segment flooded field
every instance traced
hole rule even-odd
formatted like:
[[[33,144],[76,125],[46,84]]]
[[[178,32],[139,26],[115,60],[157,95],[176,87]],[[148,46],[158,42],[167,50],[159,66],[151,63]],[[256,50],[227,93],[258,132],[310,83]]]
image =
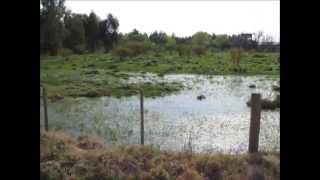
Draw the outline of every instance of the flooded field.
[[[229,153],[242,153],[247,151],[249,130],[250,110],[246,103],[250,98],[251,93],[256,92],[261,93],[263,98],[273,99],[276,94],[272,90],[272,85],[278,81],[264,76],[215,76],[193,75],[168,75],[161,77],[151,74],[140,75],[132,74],[126,83],[148,83],[175,82],[182,83],[185,88],[178,93],[163,97],[149,98],[144,98],[145,116],[145,144],[150,144],[165,150],[182,150],[191,149],[196,152]],[[58,130],[63,130],[75,135],[84,134],[95,134],[103,138],[107,147],[109,146],[123,144],[138,144],[140,140],[140,103],[138,95],[119,99],[111,97],[91,98],[66,98],[60,101],[48,104],[49,125],[51,129]],[[261,116],[260,145],[260,150],[271,151],[280,151],[280,110],[273,111],[263,111]],[[43,127],[43,110],[41,105],[40,112],[40,123]],[[196,99],[200,95],[204,95],[206,99],[200,100]],[[252,89],[248,87],[252,83],[257,87]]]

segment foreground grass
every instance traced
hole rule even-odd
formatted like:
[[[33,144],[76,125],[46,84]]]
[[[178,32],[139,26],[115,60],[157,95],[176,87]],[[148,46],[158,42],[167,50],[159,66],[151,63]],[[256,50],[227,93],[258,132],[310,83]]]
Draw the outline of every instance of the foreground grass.
[[[278,54],[274,53],[245,53],[240,63],[240,66],[234,65],[230,59],[229,53],[224,52],[205,55],[201,57],[192,56],[190,57],[181,57],[176,54],[162,54],[158,55],[152,54],[147,54],[120,61],[120,59],[109,54],[95,54],[73,55],[66,57],[57,56],[53,57],[41,57],[41,81],[43,85],[47,86],[49,98],[53,100],[62,98],[66,96],[76,97],[83,96],[88,97],[111,96],[121,97],[137,94],[137,85],[128,84],[121,82],[126,80],[130,77],[130,73],[143,73],[147,72],[154,73],[161,75],[173,73],[178,73],[220,75],[269,75],[274,77],[279,75],[279,65],[277,61]],[[175,92],[181,89],[182,85],[165,83],[166,84],[142,84],[141,87],[144,91],[146,96],[159,96]]]
[[[280,179],[280,155],[275,153],[269,153],[250,155],[219,155],[193,154],[186,152],[169,152],[163,151],[147,146],[134,145],[128,146],[121,146],[110,149],[103,147],[98,138],[88,136],[84,136],[74,139],[63,133],[52,132],[42,134],[40,138],[40,174],[42,180],[52,179],[107,180],[128,180],[132,179],[151,180],[169,180],[173,179],[182,180],[218,180],[223,179],[232,180],[238,180],[246,178],[257,178],[259,173],[264,175],[266,179]]]

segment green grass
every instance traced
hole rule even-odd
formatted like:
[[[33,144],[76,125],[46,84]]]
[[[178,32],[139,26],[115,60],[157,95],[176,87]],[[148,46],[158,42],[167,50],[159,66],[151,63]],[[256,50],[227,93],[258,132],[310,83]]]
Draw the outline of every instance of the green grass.
[[[269,75],[271,78],[279,76],[279,66],[277,59],[278,54],[274,53],[244,53],[241,61],[240,66],[234,65],[230,59],[230,54],[226,52],[208,54],[200,57],[193,56],[189,57],[181,57],[176,54],[161,54],[158,57],[151,53],[146,54],[120,61],[118,57],[114,57],[110,54],[95,54],[73,55],[68,57],[54,56],[41,57],[41,82],[48,87],[48,96],[52,99],[57,96],[68,96],[75,97],[84,96],[88,97],[111,96],[121,97],[133,95],[137,93],[137,86],[122,84],[120,80],[125,80],[129,77],[128,73],[143,73],[148,72],[160,75],[169,74],[198,74],[221,75]],[[178,91],[182,86],[173,84],[143,84],[142,86],[146,96],[159,96]]]

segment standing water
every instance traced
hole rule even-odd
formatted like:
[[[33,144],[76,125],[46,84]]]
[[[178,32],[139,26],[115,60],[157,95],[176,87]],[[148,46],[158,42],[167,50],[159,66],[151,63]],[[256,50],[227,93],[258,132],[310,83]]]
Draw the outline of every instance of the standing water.
[[[250,108],[245,104],[250,98],[252,92],[261,93],[262,98],[272,99],[277,95],[272,90],[272,86],[277,81],[273,79],[269,79],[265,76],[216,76],[194,75],[168,75],[161,77],[150,74],[143,76],[133,75],[128,79],[127,83],[144,83],[175,82],[182,83],[185,88],[175,94],[162,97],[150,98],[144,98],[145,118],[145,144],[153,145],[161,149],[179,151],[192,148],[194,152],[225,153],[242,153],[247,151],[248,147],[248,142],[250,118]],[[60,101],[48,104],[49,125],[51,129],[58,130],[63,130],[75,135],[84,134],[95,134],[104,138],[107,147],[124,144],[138,144],[140,140],[140,100],[138,96],[133,96],[118,99],[112,97],[90,98],[66,98]],[[261,124],[259,146],[259,150],[270,151],[280,151],[280,109],[273,111],[262,111],[261,118]],[[251,84],[255,84],[256,88],[252,89],[248,87]],[[204,99],[198,100],[198,95],[204,95]],[[40,117],[41,125],[43,124],[43,116],[41,113]],[[42,105],[41,112],[43,112]]]

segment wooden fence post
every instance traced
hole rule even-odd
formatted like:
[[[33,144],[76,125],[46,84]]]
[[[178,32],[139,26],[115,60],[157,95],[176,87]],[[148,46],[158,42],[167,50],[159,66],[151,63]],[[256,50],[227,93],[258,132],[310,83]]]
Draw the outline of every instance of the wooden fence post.
[[[43,98],[44,112],[44,121],[45,131],[48,131],[49,129],[48,124],[48,120],[47,105],[47,95],[46,88],[44,87],[42,88],[43,92],[42,94]]]
[[[144,114],[143,99],[143,92],[144,91],[140,90],[140,105],[141,121],[141,131],[140,129],[141,135],[141,145],[144,145]]]
[[[259,140],[260,123],[261,113],[261,95],[256,93],[253,93],[251,97],[251,116],[250,123],[249,142],[249,153],[253,153],[258,152]]]

